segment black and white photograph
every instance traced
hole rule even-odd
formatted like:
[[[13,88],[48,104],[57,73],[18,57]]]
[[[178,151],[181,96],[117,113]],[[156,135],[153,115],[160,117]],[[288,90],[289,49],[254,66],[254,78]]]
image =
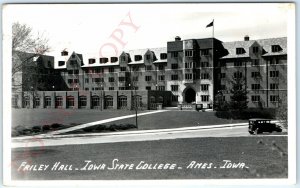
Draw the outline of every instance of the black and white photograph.
[[[4,169],[4,184],[12,186],[37,185],[92,184],[116,182],[122,184],[132,180],[151,180],[150,183],[159,180],[182,183],[192,179],[201,184],[292,184],[296,182],[296,171],[295,36],[295,3],[106,3],[104,3],[94,4],[4,4],[3,9],[3,106]]]

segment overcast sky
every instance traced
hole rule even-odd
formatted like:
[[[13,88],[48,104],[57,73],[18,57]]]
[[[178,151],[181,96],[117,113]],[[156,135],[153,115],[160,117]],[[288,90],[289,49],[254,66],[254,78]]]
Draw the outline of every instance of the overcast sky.
[[[242,40],[245,35],[249,35],[251,39],[257,39],[287,36],[287,11],[290,7],[286,4],[177,4],[142,4],[136,5],[132,4],[98,5],[87,4],[83,5],[16,5],[8,7],[13,22],[16,21],[30,25],[35,31],[43,32],[45,36],[49,38],[50,45],[52,49],[49,55],[57,55],[62,50],[66,48],[83,54],[85,58],[98,56],[101,48],[104,53],[108,52],[114,53],[109,43],[116,46],[119,53],[124,50],[159,47],[166,47],[168,41],[172,41],[178,34],[182,39],[197,38],[206,38],[212,36],[212,27],[206,29],[206,25],[214,19],[214,36],[220,40],[225,42],[227,41]],[[122,41],[127,44],[122,44],[111,37],[110,36],[114,33],[118,38],[123,31]],[[137,29],[131,25],[120,25],[121,22],[130,22],[128,14],[131,15],[132,23],[140,28]]]

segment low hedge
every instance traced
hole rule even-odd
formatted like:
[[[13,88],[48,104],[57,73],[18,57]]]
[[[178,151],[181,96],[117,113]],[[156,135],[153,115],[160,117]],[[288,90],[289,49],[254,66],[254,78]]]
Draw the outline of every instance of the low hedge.
[[[215,114],[215,116],[219,118],[230,119],[241,119],[246,120],[244,119],[258,118],[275,119],[276,113],[276,109],[257,109],[251,108],[240,111],[233,111],[235,110],[229,111],[217,111]]]

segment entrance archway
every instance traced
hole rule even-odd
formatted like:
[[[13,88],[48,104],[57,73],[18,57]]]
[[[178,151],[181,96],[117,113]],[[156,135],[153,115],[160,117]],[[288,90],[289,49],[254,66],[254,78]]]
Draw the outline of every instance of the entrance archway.
[[[188,88],[185,92],[185,102],[187,103],[191,103],[196,101],[196,93],[194,89],[190,88]]]

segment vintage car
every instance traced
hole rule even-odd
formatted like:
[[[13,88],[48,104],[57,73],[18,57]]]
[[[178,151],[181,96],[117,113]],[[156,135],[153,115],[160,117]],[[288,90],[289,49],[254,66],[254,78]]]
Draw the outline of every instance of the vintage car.
[[[251,134],[257,134],[265,132],[270,132],[270,133],[274,131],[281,132],[282,132],[282,128],[280,126],[275,124],[276,123],[271,123],[271,120],[269,119],[261,119],[258,118],[254,119],[249,119],[249,123],[248,132]]]

